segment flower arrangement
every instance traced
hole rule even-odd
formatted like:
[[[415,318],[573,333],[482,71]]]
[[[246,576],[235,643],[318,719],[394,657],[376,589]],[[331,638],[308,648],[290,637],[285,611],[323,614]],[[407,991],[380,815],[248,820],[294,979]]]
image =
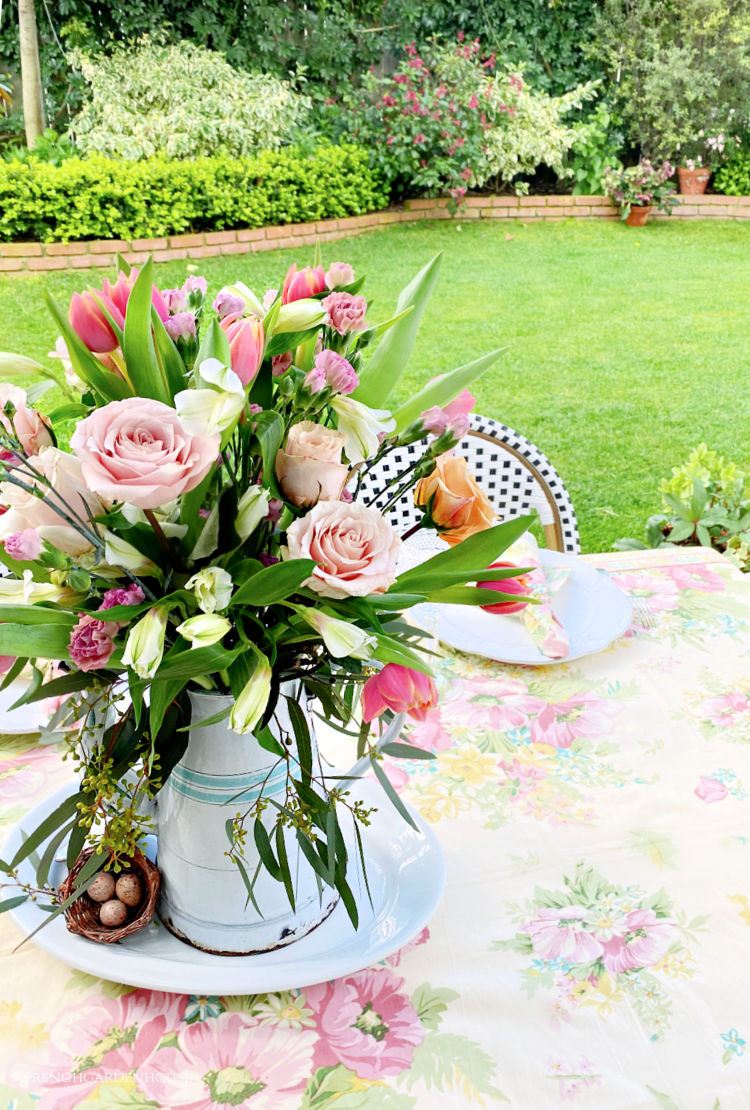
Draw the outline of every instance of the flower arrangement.
[[[657,167],[644,157],[637,165],[625,168],[620,165],[607,168],[602,177],[602,186],[607,196],[620,207],[621,219],[626,220],[630,214],[631,208],[656,204],[660,210],[670,213],[672,207],[679,203],[673,195],[675,186],[668,181],[674,175],[674,168],[667,160]]]
[[[528,517],[494,527],[465,475],[453,495],[452,513],[441,516],[440,496],[449,503],[451,477],[443,457],[468,429],[469,383],[497,359],[497,351],[435,379],[402,406],[392,400],[439,264],[436,258],[402,292],[394,318],[371,324],[360,278],[341,261],[324,268],[318,256],[311,267],[291,267],[280,287],[259,298],[242,282],[220,290],[208,321],[205,279],[191,275],[180,289],[157,290],[148,261],[139,272],[122,264],[117,279],[73,296],[68,311],[46,298],[63,336],[57,350],[77,395],[46,417],[31,407],[23,389],[0,385],[0,559],[9,575],[0,579],[0,652],[7,657],[5,686],[24,671],[31,679],[18,704],[57,699],[47,735],[65,742],[81,785],[1,869],[12,879],[20,862],[53,833],[38,871],[39,889],[20,894],[35,897],[44,887],[53,854],[68,834],[68,864],[93,847],[70,898],[77,898],[100,870],[132,859],[150,820],[141,803],[157,795],[187,748],[193,690],[231,694],[231,706],[215,715],[238,734],[253,733],[286,773],[286,801],[270,822],[263,796],[228,823],[229,851],[253,897],[242,854],[249,826],[267,872],[292,891],[284,838],[289,829],[323,881],[336,888],[354,921],[357,913],[347,882],[347,854],[337,815],[344,809],[366,824],[369,811],[350,801],[346,785],[326,781],[312,759],[310,723],[297,702],[311,697],[357,741],[357,751],[404,816],[411,820],[381,768],[378,741],[370,732],[404,711],[419,721],[436,699],[436,685],[402,613],[417,602],[493,603],[505,596],[467,583],[499,581],[519,573],[516,567],[485,568],[526,529]],[[425,524],[463,541],[403,574],[396,569],[401,541],[388,520],[388,508],[414,485],[421,489]],[[423,458],[387,482],[393,493],[382,512],[364,502],[362,478],[395,448],[430,436]],[[295,734],[278,738],[270,727],[283,700]],[[401,741],[384,746],[390,755],[425,756],[421,750]],[[75,420],[68,450],[57,440],[61,427]],[[4,354],[0,365],[30,367],[30,360]]]

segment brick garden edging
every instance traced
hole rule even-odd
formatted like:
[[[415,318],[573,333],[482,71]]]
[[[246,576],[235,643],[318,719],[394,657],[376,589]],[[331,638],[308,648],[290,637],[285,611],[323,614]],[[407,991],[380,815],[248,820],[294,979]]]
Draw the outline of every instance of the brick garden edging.
[[[446,200],[415,199],[406,201],[403,209],[383,211],[361,216],[271,227],[174,235],[153,239],[84,241],[65,243],[14,242],[0,245],[0,273],[44,271],[114,266],[118,252],[131,264],[143,263],[150,254],[158,262],[281,249],[333,240],[389,225],[425,219],[451,219]],[[469,197],[464,208],[456,218],[458,222],[474,219],[521,220],[525,222],[556,221],[570,218],[618,219],[617,210],[602,196],[541,195],[524,197],[504,196]],[[750,197],[704,195],[686,196],[669,217],[654,212],[650,219],[750,219]]]

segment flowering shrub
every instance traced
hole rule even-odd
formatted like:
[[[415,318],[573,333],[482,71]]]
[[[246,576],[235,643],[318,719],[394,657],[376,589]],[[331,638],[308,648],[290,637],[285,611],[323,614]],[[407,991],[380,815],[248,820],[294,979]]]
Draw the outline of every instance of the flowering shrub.
[[[233,68],[221,54],[185,41],[169,45],[144,35],[136,46],[117,45],[108,55],[73,52],[70,59],[89,85],[89,96],[70,128],[81,151],[137,160],[160,152],[176,159],[224,153],[243,156],[262,148],[277,148],[307,109],[308,101],[294,92],[289,84],[273,76],[252,74]]]
[[[668,212],[678,201],[671,195],[674,191],[674,185],[667,182],[674,174],[674,168],[668,161],[655,168],[648,159],[642,159],[638,165],[625,168],[620,166],[606,170],[602,178],[602,184],[606,193],[614,203],[620,206],[621,218],[626,219],[632,207],[656,204],[660,209]]]

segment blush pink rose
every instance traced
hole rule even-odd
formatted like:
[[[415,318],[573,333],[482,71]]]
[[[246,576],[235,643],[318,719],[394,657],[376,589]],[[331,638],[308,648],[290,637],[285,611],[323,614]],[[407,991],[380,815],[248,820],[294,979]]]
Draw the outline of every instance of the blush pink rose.
[[[550,960],[562,957],[574,963],[594,960],[602,954],[603,947],[599,940],[587,930],[587,918],[589,911],[583,906],[566,906],[561,908],[544,908],[539,910],[536,918],[523,926],[523,931],[527,932],[531,940],[534,953],[542,958]]]
[[[99,669],[106,665],[114,651],[114,639],[120,627],[119,623],[103,621],[90,614],[80,615],[78,623],[72,630],[69,643],[70,658],[80,670],[86,672]]]
[[[0,422],[6,431],[17,438],[22,450],[28,455],[37,455],[42,447],[53,445],[54,439],[48,423],[42,415],[35,410],[28,407],[26,391],[22,388],[9,383],[0,383]],[[12,417],[5,414],[4,409],[9,402],[16,408]]]
[[[0,503],[8,508],[0,517],[0,542],[11,535],[33,528],[42,540],[70,555],[78,555],[91,551],[91,543],[58,513],[57,509],[68,514],[61,501],[75,510],[82,521],[86,522],[84,502],[93,516],[103,513],[103,503],[86,487],[79,458],[53,447],[44,447],[34,461],[34,468],[41,477],[34,480],[33,486],[41,492],[41,497],[8,483],[0,483]],[[46,478],[52,488],[63,499],[59,502],[41,478]]]
[[[112,402],[95,411],[78,425],[71,439],[71,447],[80,461],[84,479],[88,488],[108,501],[121,501],[143,509],[154,509],[195,488],[204,478],[216,460],[220,444],[220,435],[195,435],[188,432],[174,409],[159,401],[134,397]]]
[[[728,794],[728,787],[722,782],[714,778],[707,776],[701,776],[698,785],[694,791],[695,795],[707,804],[718,802],[724,800]]]
[[[305,991],[305,1001],[315,1015],[320,1034],[315,1050],[314,1061],[315,1068],[335,1066],[338,1062],[351,1069],[362,1079],[377,1080],[385,1076],[399,1074],[410,1067],[416,1049],[424,1040],[425,1030],[407,995],[403,990],[404,981],[385,968],[360,972],[354,975],[309,987]]]
[[[290,428],[285,449],[278,450],[275,466],[276,474],[283,492],[290,502],[298,506],[312,505],[320,501],[332,501],[338,499],[348,475],[348,467],[341,462],[342,451],[346,443],[346,436],[339,432],[310,421],[303,421]]]
[[[405,666],[389,662],[377,673],[368,678],[363,686],[361,698],[363,720],[368,723],[388,709],[397,714],[405,713],[417,721],[425,721],[428,710],[436,706],[438,698],[437,688],[434,679],[429,676]]]
[[[328,314],[328,323],[342,336],[354,331],[360,331],[364,329],[367,309],[367,302],[363,296],[355,295],[345,292],[334,292],[325,297],[321,302]]]
[[[357,503],[319,502],[305,516],[294,521],[287,531],[287,547],[283,556],[288,559],[311,558],[318,564],[312,577],[304,584],[323,596],[337,598],[366,595],[373,592],[383,592],[396,580],[396,567],[401,541],[379,510]]]

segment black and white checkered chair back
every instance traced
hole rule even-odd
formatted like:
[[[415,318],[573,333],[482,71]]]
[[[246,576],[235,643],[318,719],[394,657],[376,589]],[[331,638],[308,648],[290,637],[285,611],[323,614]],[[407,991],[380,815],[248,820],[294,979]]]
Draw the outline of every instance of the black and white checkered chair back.
[[[505,425],[480,415],[471,414],[471,430],[456,447],[456,452],[466,458],[471,472],[501,518],[510,519],[536,508],[544,529],[546,544],[550,549],[578,554],[581,550],[575,512],[565,485],[553,465],[534,444]],[[401,472],[424,453],[427,441],[420,441],[393,452],[367,475],[363,481],[358,500],[382,508],[394,491],[394,486],[372,500],[397,472]],[[388,520],[400,534],[412,528],[423,516],[414,504],[413,489],[399,499],[389,511]]]

